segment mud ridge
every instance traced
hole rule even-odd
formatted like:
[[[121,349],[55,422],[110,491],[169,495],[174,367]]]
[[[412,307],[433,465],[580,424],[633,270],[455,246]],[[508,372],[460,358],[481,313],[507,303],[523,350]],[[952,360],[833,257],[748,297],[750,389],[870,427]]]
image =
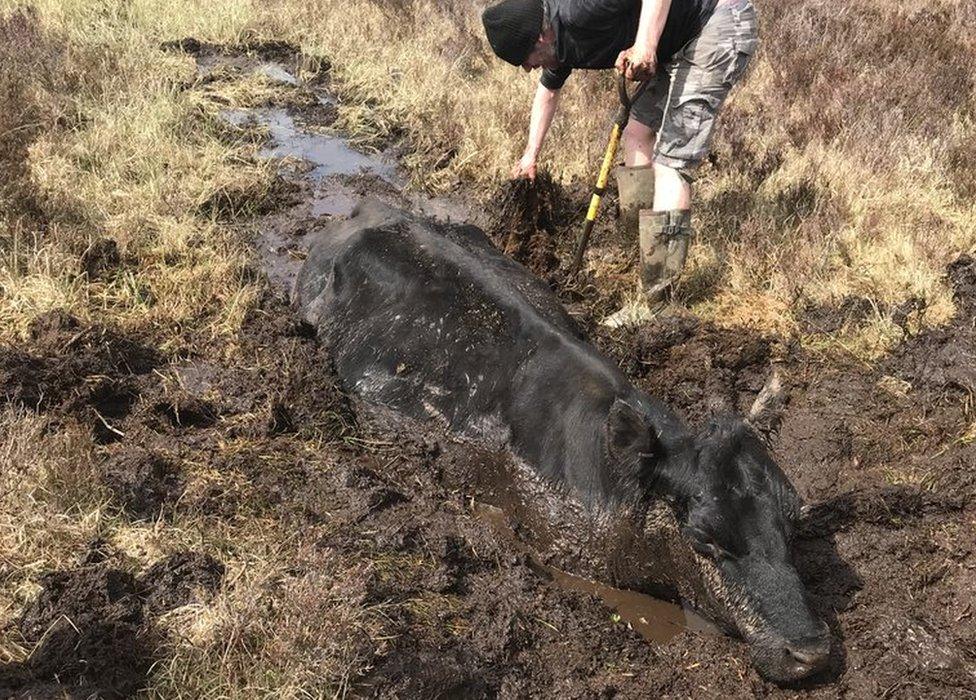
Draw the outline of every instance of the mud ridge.
[[[537,275],[545,279],[559,267],[560,261],[556,254],[557,238],[564,234],[578,208],[546,171],[542,172],[532,181],[525,179],[509,180],[489,199],[494,203],[492,216],[487,228],[488,235],[505,254],[529,268]]]

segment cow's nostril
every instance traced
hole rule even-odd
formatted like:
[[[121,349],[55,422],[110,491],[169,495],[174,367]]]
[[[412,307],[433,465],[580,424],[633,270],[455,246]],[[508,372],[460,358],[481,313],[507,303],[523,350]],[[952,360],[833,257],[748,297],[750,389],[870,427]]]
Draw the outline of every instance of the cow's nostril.
[[[809,647],[798,645],[787,647],[786,651],[792,658],[808,667],[814,668],[818,668],[825,664],[829,655],[829,649],[821,645],[811,646]]]

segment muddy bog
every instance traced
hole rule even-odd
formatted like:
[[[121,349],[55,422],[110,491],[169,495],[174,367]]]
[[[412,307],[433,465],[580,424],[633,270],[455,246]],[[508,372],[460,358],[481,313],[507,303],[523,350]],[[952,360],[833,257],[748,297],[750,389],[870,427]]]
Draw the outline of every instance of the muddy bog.
[[[976,260],[956,254],[944,272],[955,310],[948,322],[920,329],[912,325],[874,362],[815,346],[804,338],[704,320],[682,310],[617,330],[598,323],[621,298],[604,284],[624,257],[609,223],[595,234],[591,267],[579,278],[563,273],[579,223],[580,190],[546,179],[525,200],[525,184],[501,185],[489,204],[460,189],[451,197],[427,198],[411,188],[396,147],[358,149],[336,125],[338,96],[325,81],[309,81],[311,60],[286,44],[256,44],[247,49],[183,40],[165,49],[193,63],[181,90],[274,88],[249,104],[216,101],[205,124],[226,143],[250,144],[247,158],[275,173],[240,227],[249,262],[226,273],[254,281],[256,292],[226,302],[246,306],[229,339],[210,327],[180,341],[195,313],[163,318],[158,287],[138,284],[137,249],[118,228],[87,248],[73,284],[92,284],[106,306],[131,293],[135,308],[157,308],[156,326],[108,320],[74,303],[36,314],[0,352],[4,439],[0,580],[9,581],[0,609],[0,695],[4,697],[182,695],[394,697],[968,697],[976,695],[976,445],[972,396],[976,390]],[[876,307],[854,301],[807,310],[807,330],[846,328]],[[225,191],[206,215],[217,226],[238,201]]]

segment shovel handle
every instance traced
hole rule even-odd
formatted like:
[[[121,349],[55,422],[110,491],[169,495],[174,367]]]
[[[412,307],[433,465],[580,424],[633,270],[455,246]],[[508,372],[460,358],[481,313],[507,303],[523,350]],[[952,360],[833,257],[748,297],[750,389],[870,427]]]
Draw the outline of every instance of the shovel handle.
[[[597,181],[592,194],[583,231],[577,239],[570,271],[573,275],[581,271],[583,259],[606,188],[622,134],[629,120],[632,105],[648,87],[648,83],[641,83],[633,93],[628,92],[626,77],[621,74],[618,81],[618,95],[620,107],[616,116]]]
[[[587,213],[584,229],[576,243],[571,269],[571,273],[577,273],[581,270],[583,257],[597,216],[602,199],[605,194],[607,185],[618,147],[622,132],[624,127],[619,123],[615,123],[612,128],[610,139],[604,157],[596,185],[593,190],[589,207]]]

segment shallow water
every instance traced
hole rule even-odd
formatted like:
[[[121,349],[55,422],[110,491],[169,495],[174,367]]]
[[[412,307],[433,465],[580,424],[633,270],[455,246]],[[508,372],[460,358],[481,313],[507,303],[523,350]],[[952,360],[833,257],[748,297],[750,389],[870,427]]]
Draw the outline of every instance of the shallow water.
[[[549,579],[558,588],[597,596],[626,623],[650,642],[660,644],[666,643],[686,631],[714,634],[720,634],[716,627],[689,608],[670,603],[639,592],[614,588],[604,584],[571,574],[543,563],[535,552],[517,537],[502,509],[478,502],[475,506],[476,514],[489,523],[502,536],[512,541],[523,551],[529,554],[534,568]]]
[[[284,108],[268,108],[223,110],[221,118],[236,126],[258,125],[268,129],[269,142],[259,153],[260,157],[297,160],[310,167],[302,176],[310,184],[311,195],[306,202],[312,218],[349,216],[360,197],[353,188],[339,180],[339,176],[365,175],[399,185],[395,164],[385,156],[364,154],[352,148],[344,138],[329,134],[312,132],[304,127]],[[287,293],[293,285],[304,258],[305,247],[301,240],[281,233],[273,218],[266,220],[258,231],[257,244],[263,267],[273,285]]]
[[[268,130],[268,142],[258,153],[265,158],[296,160],[305,167],[296,177],[307,185],[309,194],[298,206],[312,220],[347,217],[366,193],[390,190],[395,193],[396,204],[437,220],[474,222],[477,215],[465,205],[448,197],[428,197],[421,194],[404,194],[408,179],[398,170],[395,159],[388,153],[366,154],[355,149],[341,136],[310,127],[302,122],[301,114],[284,107],[264,107],[251,109],[226,109],[219,114],[222,119],[236,127],[259,126]],[[286,293],[290,292],[305,256],[304,236],[310,226],[303,227],[302,233],[282,233],[281,220],[273,215],[265,218],[259,229],[256,242],[262,264],[273,286]],[[232,64],[236,70],[251,70],[283,85],[297,86],[301,83],[281,65],[273,63],[250,65],[238,58],[220,56],[203,59],[198,65],[202,75],[216,70],[222,62]],[[331,95],[324,93],[316,96],[321,105],[332,105],[335,101]]]
[[[275,158],[293,158],[309,163],[313,167],[307,175],[316,181],[332,175],[371,174],[394,183],[396,177],[396,166],[383,155],[368,155],[351,148],[345,139],[334,135],[310,132],[299,125],[287,109],[278,107],[244,110],[223,110],[221,117],[237,127],[252,123],[265,127],[269,131],[270,142],[259,153],[262,157]]]

